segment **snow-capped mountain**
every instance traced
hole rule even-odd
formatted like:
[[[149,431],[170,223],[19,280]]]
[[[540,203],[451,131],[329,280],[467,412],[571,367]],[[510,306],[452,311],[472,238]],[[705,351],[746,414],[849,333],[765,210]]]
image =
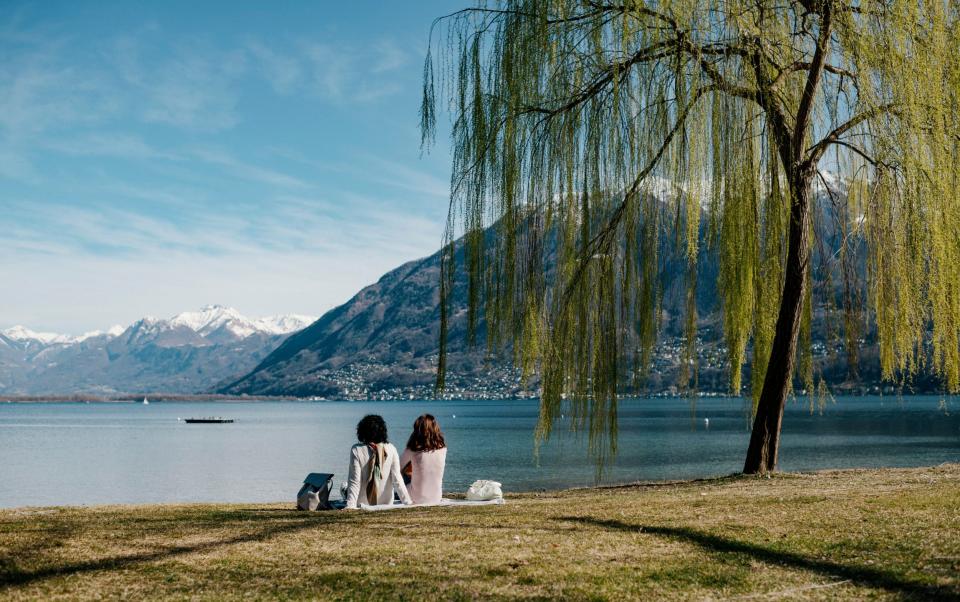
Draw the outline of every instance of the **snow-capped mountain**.
[[[209,305],[196,312],[183,312],[171,318],[168,322],[171,326],[184,326],[205,337],[219,331],[229,332],[240,338],[245,338],[256,333],[278,334],[288,334],[302,329],[314,321],[317,317],[298,315],[294,314],[273,316],[255,319],[246,318],[235,309],[216,305]]]
[[[249,319],[235,309],[219,305],[208,305],[199,310],[180,313],[165,319],[145,317],[126,327],[118,326],[77,335],[37,332],[22,325],[0,330],[0,393],[25,395],[88,392],[107,394],[115,392],[197,392],[211,388],[223,379],[252,368],[290,334],[301,330],[314,321],[315,317],[299,315],[281,315]]]
[[[44,344],[63,343],[70,341],[71,337],[54,333],[38,332],[29,329],[21,325],[17,325],[1,332],[6,337],[15,341],[28,342],[32,341]]]
[[[168,319],[159,319],[149,315],[125,328],[117,324],[104,331],[97,330],[77,335],[72,335],[34,331],[24,326],[19,325],[0,331],[0,335],[9,340],[25,344],[52,345],[72,345],[97,337],[115,338],[128,333],[136,333],[139,338],[185,329],[204,339],[213,335],[243,339],[256,334],[277,335],[289,334],[304,328],[314,321],[316,317],[292,314],[250,319],[244,316],[236,309],[219,305],[208,305],[197,311],[179,313]]]
[[[43,345],[67,345],[81,342],[88,339],[101,336],[117,336],[125,330],[122,326],[116,325],[104,331],[98,330],[87,332],[80,335],[70,335],[42,332],[36,332],[20,325],[0,331],[0,335],[9,340],[27,344],[33,343]],[[0,343],[4,339],[0,338]]]

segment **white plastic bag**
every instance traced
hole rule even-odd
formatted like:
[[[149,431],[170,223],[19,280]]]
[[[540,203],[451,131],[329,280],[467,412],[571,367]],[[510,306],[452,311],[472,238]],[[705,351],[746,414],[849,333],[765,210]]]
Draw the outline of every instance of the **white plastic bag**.
[[[487,480],[476,480],[468,489],[466,495],[466,499],[470,501],[482,501],[502,499],[503,495],[501,489],[502,485],[498,482]]]

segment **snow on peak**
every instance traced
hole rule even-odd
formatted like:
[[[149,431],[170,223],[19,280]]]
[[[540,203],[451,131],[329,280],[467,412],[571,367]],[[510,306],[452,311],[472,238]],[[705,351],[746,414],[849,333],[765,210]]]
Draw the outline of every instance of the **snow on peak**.
[[[316,321],[317,317],[295,314],[283,315],[265,317],[256,321],[262,330],[275,334],[285,334],[295,332],[301,330]]]
[[[76,336],[44,332],[37,332],[20,325],[19,325],[0,331],[1,333],[10,339],[25,342],[33,341],[38,342],[44,345],[68,345],[82,342],[88,339],[101,336],[115,337],[124,331],[124,328],[118,325],[112,327],[106,331],[96,330],[87,332]]]
[[[204,337],[216,332],[228,332],[239,338],[246,338],[257,333],[263,333],[273,335],[288,334],[304,328],[314,321],[317,317],[293,314],[272,316],[261,318],[247,318],[234,308],[221,305],[206,305],[198,311],[179,313],[165,322],[171,327],[186,327]]]
[[[105,331],[99,330],[90,331],[74,337],[68,337],[68,343],[78,343],[94,337],[106,336],[111,338],[115,337],[124,332],[125,328],[119,325],[114,325]]]
[[[314,321],[317,317],[293,314],[271,316],[253,319],[245,317],[236,309],[220,305],[207,305],[196,311],[182,312],[168,319],[160,319],[150,316],[145,316],[133,325],[138,331],[138,337],[155,335],[165,331],[181,328],[186,328],[205,338],[214,333],[243,339],[258,333],[273,335],[287,334],[303,329]],[[59,344],[66,345],[78,343],[94,337],[105,336],[113,338],[128,330],[118,324],[105,331],[96,330],[75,336],[33,331],[23,326],[18,325],[0,332],[8,338],[17,341],[34,341],[47,345]]]
[[[71,341],[69,336],[60,334],[43,332],[35,332],[21,325],[17,325],[2,331],[5,336],[13,340],[22,341],[37,341],[44,344],[65,343]]]
[[[183,312],[172,317],[168,322],[172,327],[184,326],[202,335],[208,334],[226,325],[233,331],[235,326],[238,330],[246,331],[248,320],[235,309],[217,305],[208,305],[195,312]]]

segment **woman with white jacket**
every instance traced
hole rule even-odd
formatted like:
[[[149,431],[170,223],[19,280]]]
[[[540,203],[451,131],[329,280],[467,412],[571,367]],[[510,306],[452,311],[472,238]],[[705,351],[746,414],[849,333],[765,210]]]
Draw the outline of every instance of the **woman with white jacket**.
[[[351,448],[350,463],[347,484],[346,509],[356,509],[362,504],[372,505],[393,504],[395,488],[403,504],[413,504],[401,476],[399,456],[395,447],[387,441],[387,426],[380,415],[367,415],[357,424],[357,437],[360,442]]]

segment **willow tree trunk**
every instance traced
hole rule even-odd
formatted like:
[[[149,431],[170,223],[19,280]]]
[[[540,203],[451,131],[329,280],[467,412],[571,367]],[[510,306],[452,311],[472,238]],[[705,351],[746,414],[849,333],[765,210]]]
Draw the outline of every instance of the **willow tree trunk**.
[[[767,370],[759,400],[743,472],[747,474],[761,474],[776,470],[783,413],[792,382],[802,307],[806,289],[810,258],[810,220],[812,189],[812,174],[805,170],[790,178],[791,200],[788,251],[781,302]]]

